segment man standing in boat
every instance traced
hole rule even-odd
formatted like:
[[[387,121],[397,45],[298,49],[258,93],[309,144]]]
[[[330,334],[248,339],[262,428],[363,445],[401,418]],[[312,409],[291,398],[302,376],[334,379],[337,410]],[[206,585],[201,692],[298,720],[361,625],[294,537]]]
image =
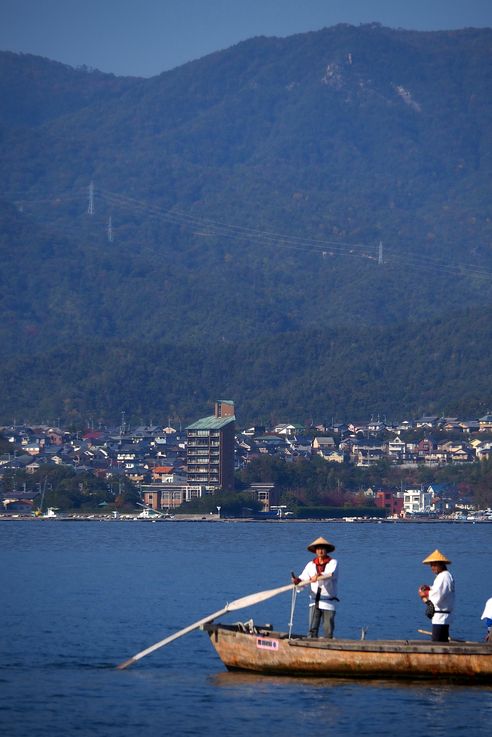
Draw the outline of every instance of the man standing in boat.
[[[336,602],[339,601],[337,594],[338,565],[337,560],[328,555],[335,550],[335,546],[320,536],[308,546],[307,550],[315,554],[315,558],[308,562],[299,577],[292,575],[292,583],[297,584],[303,581],[310,581],[309,630],[308,637],[313,638],[318,637],[321,621],[323,621],[323,631],[326,638],[333,638],[335,619]]]
[[[437,549],[421,562],[428,564],[435,575],[435,580],[431,587],[424,583],[419,589],[419,595],[427,608],[427,614],[432,620],[432,640],[438,642],[449,642],[449,624],[454,606],[455,596],[455,585],[454,578],[446,568],[451,562]]]

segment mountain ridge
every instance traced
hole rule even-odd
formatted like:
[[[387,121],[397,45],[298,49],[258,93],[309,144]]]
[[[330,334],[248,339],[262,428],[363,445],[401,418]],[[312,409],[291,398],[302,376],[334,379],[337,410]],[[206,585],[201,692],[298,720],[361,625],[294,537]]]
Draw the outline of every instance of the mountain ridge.
[[[443,320],[462,321],[469,310],[490,306],[492,297],[492,99],[491,29],[438,32],[398,31],[371,24],[359,27],[344,25],[281,39],[258,37],[145,80],[72,69],[48,60],[0,53],[0,121],[0,160],[4,177],[0,255],[4,266],[0,275],[0,355],[11,362],[65,348],[89,337],[95,344],[135,340],[216,355],[217,345],[249,346],[270,341],[325,340],[330,331],[369,330],[386,345],[380,331]],[[275,389],[277,368],[268,375],[265,399]],[[88,185],[94,181],[94,215],[88,215]],[[261,378],[254,372],[249,387]],[[426,354],[425,340],[417,351]]]

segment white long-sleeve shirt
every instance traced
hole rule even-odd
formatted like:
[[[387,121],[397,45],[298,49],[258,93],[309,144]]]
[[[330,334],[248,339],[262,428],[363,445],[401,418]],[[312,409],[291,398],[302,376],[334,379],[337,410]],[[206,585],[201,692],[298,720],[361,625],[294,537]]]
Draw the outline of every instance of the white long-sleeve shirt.
[[[428,598],[434,605],[436,611],[432,619],[432,624],[442,625],[447,624],[451,621],[451,613],[454,607],[455,595],[455,585],[453,577],[447,569],[437,574],[433,583],[428,593]]]
[[[484,620],[482,619],[492,620],[492,597],[487,600],[481,619]]]
[[[318,589],[321,588],[318,609],[331,610],[336,610],[336,602],[332,599],[337,596],[338,568],[338,563],[336,559],[331,558],[325,567],[324,572],[320,575],[327,575],[331,574],[331,577],[323,581],[316,582],[312,582],[310,588],[310,606],[314,606]],[[312,559],[307,564],[299,577],[301,581],[306,581],[318,574],[316,565]]]

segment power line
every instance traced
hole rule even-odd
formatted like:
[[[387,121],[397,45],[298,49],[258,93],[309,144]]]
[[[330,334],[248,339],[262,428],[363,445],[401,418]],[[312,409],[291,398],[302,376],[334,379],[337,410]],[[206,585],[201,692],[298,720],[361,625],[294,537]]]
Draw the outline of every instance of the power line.
[[[195,215],[175,208],[166,209],[139,199],[122,194],[98,189],[98,196],[114,207],[148,216],[176,226],[188,228],[193,231],[193,235],[199,238],[219,238],[239,242],[254,243],[278,249],[286,249],[313,253],[324,257],[356,257],[376,262],[381,266],[400,265],[424,269],[428,272],[441,273],[461,277],[492,278],[492,271],[480,266],[470,264],[451,262],[425,255],[422,248],[420,253],[402,253],[389,250],[385,247],[383,257],[383,244],[381,240],[376,252],[374,244],[309,238],[253,228]],[[74,199],[78,194],[66,194],[48,199],[30,200],[17,191],[15,198],[18,204],[40,204]],[[88,214],[93,215],[95,211],[94,203],[95,191],[92,180],[89,186]],[[114,236],[111,215],[107,227],[107,241],[112,243]]]
[[[345,248],[343,249],[361,249],[374,248],[365,243],[351,243],[340,241],[307,238],[251,228],[234,224],[230,224],[188,214],[178,210],[166,210],[139,200],[103,190],[99,190],[100,196],[115,204],[119,204],[127,209],[130,205],[135,209],[147,212],[165,220],[177,224],[192,227],[208,228],[208,232],[200,233],[200,235],[213,237],[218,236],[229,236],[234,235],[255,239],[260,238],[266,240],[279,241],[292,244],[309,245],[320,250]]]
[[[492,271],[473,265],[446,262],[423,254],[403,253],[385,250],[383,255],[383,244],[380,240],[377,257],[374,253],[374,246],[367,243],[350,243],[343,241],[336,241],[306,238],[288,235],[246,227],[191,215],[178,210],[166,210],[139,200],[122,195],[102,190],[100,195],[113,204],[138,211],[177,225],[205,228],[205,232],[194,233],[202,237],[220,237],[238,240],[244,240],[284,248],[321,253],[322,257],[333,256],[352,256],[377,261],[379,265],[390,265],[396,263],[457,276],[471,276],[492,279]]]

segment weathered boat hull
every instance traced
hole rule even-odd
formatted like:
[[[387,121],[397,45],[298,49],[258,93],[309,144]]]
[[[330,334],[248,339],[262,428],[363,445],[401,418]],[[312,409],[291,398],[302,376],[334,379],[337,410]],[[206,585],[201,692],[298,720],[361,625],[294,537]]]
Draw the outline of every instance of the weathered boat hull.
[[[252,671],[267,674],[274,674],[325,677],[412,679],[440,679],[481,683],[492,682],[492,647],[486,644],[465,642],[444,644],[424,641],[369,641],[312,639],[296,636],[289,638],[286,634],[255,626],[250,633],[244,625],[206,624],[203,629],[207,631],[214,647],[225,666],[230,670]]]

